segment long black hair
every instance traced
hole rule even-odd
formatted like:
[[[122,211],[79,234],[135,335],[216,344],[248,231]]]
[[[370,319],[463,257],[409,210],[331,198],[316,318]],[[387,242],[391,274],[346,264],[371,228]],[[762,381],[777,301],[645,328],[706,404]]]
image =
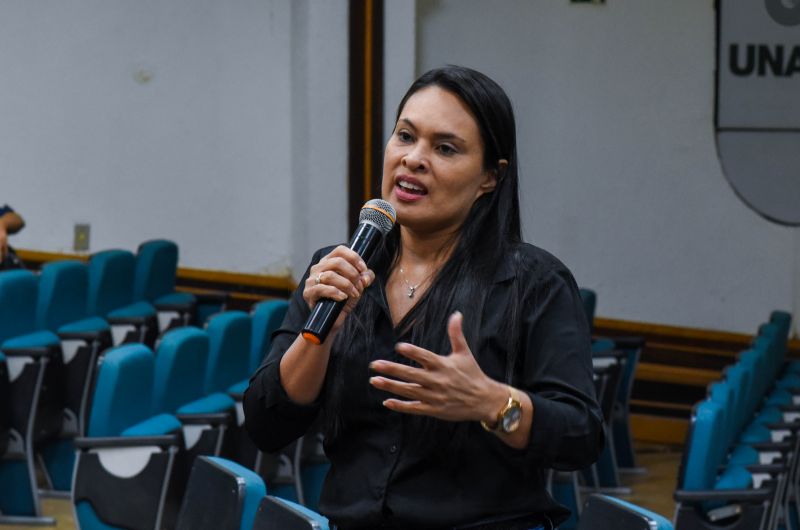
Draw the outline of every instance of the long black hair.
[[[428,71],[412,84],[398,106],[397,120],[409,98],[421,89],[436,86],[457,96],[469,109],[478,126],[484,148],[483,169],[496,171],[497,183],[493,190],[482,195],[474,202],[457,235],[451,255],[436,275],[426,293],[398,325],[397,332],[404,340],[443,355],[449,354],[451,349],[446,329],[448,318],[457,309],[464,314],[464,333],[474,354],[480,360],[477,337],[484,305],[495,272],[513,253],[514,247],[521,242],[515,121],[511,102],[501,87],[486,75],[465,67],[450,65]],[[328,372],[325,393],[326,436],[334,437],[345,424],[347,402],[352,394],[353,389],[344,387],[345,381],[363,381],[366,386],[369,375],[368,363],[374,351],[374,325],[380,306],[372,299],[365,295],[347,320],[334,345],[334,352]],[[386,280],[397,262],[400,251],[400,232],[396,226],[386,237],[372,267],[380,279]],[[507,327],[502,336],[508,337],[508,379],[516,359],[518,310],[516,298],[508,304]],[[425,429],[454,429],[453,424],[448,425],[425,418],[415,418]],[[367,346],[364,351],[349,346],[363,343],[365,338]],[[448,432],[450,440],[460,438]]]

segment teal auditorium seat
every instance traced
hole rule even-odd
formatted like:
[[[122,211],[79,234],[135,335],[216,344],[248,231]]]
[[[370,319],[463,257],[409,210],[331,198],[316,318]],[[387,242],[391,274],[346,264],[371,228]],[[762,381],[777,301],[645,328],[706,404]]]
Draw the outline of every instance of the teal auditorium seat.
[[[288,300],[267,300],[254,305],[251,312],[252,326],[252,335],[250,365],[249,372],[251,376],[259,367],[269,352],[271,347],[271,336],[281,325],[288,309]]]
[[[137,250],[134,295],[136,301],[146,300],[152,303],[158,311],[160,328],[162,332],[173,327],[188,325],[203,326],[211,315],[225,311],[229,296],[227,292],[206,292],[194,294],[175,290],[179,251],[177,245],[169,240],[159,239],[142,243]]]
[[[576,528],[581,514],[583,494],[585,490],[598,492],[618,490],[618,481],[613,442],[613,433],[607,431],[606,444],[600,458],[595,464],[582,471],[561,471],[551,470],[548,476],[548,489],[556,500],[571,511],[570,517],[559,526],[563,530],[572,530]],[[627,355],[624,351],[612,350],[593,357],[593,376],[597,399],[603,413],[606,426],[610,423]],[[583,479],[583,487],[579,478],[579,473]]]
[[[594,319],[596,312],[597,296],[595,291],[587,288],[580,288],[579,293],[581,297],[584,309],[584,312],[587,318],[590,328],[590,332],[594,335]]]
[[[592,350],[594,356],[601,356],[607,352],[615,350],[625,352],[626,356],[611,421],[609,421],[611,442],[609,448],[601,457],[605,471],[601,472],[601,478],[605,488],[619,488],[617,471],[640,474],[645,471],[636,464],[632,433],[630,425],[629,408],[635,377],[636,368],[646,342],[640,337],[624,337],[602,338],[594,337],[594,321],[598,295],[591,289],[581,288],[580,293],[593,337]],[[615,462],[611,465],[609,452],[612,448]]]
[[[325,478],[330,468],[330,463],[324,452],[323,444],[324,438],[322,432],[318,431],[313,431],[303,437],[303,449],[302,458],[300,462],[300,475],[304,501],[306,506],[314,510],[318,509]]]
[[[211,316],[205,328],[210,340],[209,359],[206,368],[205,393],[224,392],[236,400],[236,422],[225,434],[225,445],[222,452],[222,456],[239,462],[247,467],[257,471],[266,477],[271,477],[276,463],[279,469],[291,470],[291,461],[287,467],[286,462],[262,462],[270,458],[255,458],[255,449],[252,445],[244,428],[244,417],[241,400],[251,373],[252,322],[249,315],[241,311],[228,311]],[[294,492],[294,476],[289,481]]]
[[[166,494],[170,480],[170,472],[181,445],[181,424],[175,416],[168,414],[153,415],[153,402],[154,360],[152,352],[142,344],[128,344],[109,350],[101,359],[91,405],[87,437],[74,440],[78,453],[73,484],[72,499],[76,522],[81,530],[161,530]]]
[[[266,489],[263,481],[258,475],[236,463],[222,458],[200,456],[196,459],[193,466],[179,516],[176,530],[252,530],[259,503],[266,495]]]
[[[309,508],[316,509],[321,495],[322,486],[330,465],[322,447],[322,432],[315,426],[302,438],[276,454],[267,454],[259,452],[253,465],[252,455],[256,453],[256,449],[243,429],[243,413],[239,416],[238,431],[239,442],[235,453],[237,460],[259,472],[265,479],[272,494],[285,500],[296,501]],[[284,300],[268,300],[255,305],[252,311],[252,336],[250,364],[248,379],[259,367],[268,353],[271,345],[271,335],[282,325],[289,303]],[[229,389],[239,405],[249,382],[246,378]]]
[[[178,247],[174,242],[162,239],[143,242],[137,250],[135,280],[133,294],[134,300],[142,300],[147,301],[154,305],[158,312],[159,318],[159,327],[162,331],[175,327],[190,325],[195,322],[195,317],[197,300],[193,294],[175,291],[178,257]]]
[[[325,517],[303,506],[288,500],[272,496],[268,496],[261,500],[252,530],[329,530],[329,522]]]
[[[577,530],[674,530],[671,522],[664,517],[655,513],[619,499],[603,495],[595,494],[590,496],[583,510],[581,520]]]
[[[182,327],[168,332],[162,337],[155,356],[154,389],[153,400],[154,408],[153,413],[165,412],[175,414],[183,424],[184,440],[187,451],[205,455],[219,455],[226,427],[233,423],[235,414],[235,401],[227,393],[221,392],[206,393],[204,382],[209,355],[209,339],[206,331],[193,327]]]
[[[784,358],[789,325],[785,312],[773,312],[770,321],[761,327],[750,348],[740,353],[736,362],[725,369],[723,379],[710,385],[707,398],[695,407],[679,477],[679,488],[674,495],[677,501],[676,526],[679,530],[709,529],[763,529],[798,530],[798,438],[800,410],[795,402],[800,386],[794,387],[792,367]]]
[[[244,429],[243,424],[244,417],[241,407],[244,392],[249,384],[249,380],[242,380],[229,389],[229,393],[237,400],[237,428],[229,433],[229,443],[226,453],[228,457],[249,468],[253,469],[266,480],[272,478],[272,473],[266,471],[267,468],[274,470],[277,456],[262,454],[256,447]],[[250,313],[251,319],[251,337],[248,378],[256,371],[270,350],[272,333],[279,328],[285,316],[289,303],[285,300],[267,300],[254,305]],[[294,483],[293,477],[289,483]]]
[[[36,316],[37,328],[55,332],[60,339],[63,356],[63,378],[65,387],[64,418],[63,426],[58,439],[41,446],[41,454],[45,467],[46,477],[52,490],[66,493],[70,490],[75,454],[72,439],[86,434],[85,427],[89,392],[97,359],[101,352],[112,345],[110,325],[103,318],[88,316],[88,268],[84,263],[74,260],[65,260],[46,264],[42,267],[39,277],[39,289]]]
[[[153,346],[159,333],[156,309],[148,301],[134,301],[133,292],[135,277],[136,259],[131,252],[124,250],[106,250],[92,255],[89,264],[89,273],[88,308],[91,315],[104,318],[111,324],[114,344],[137,342]]]
[[[615,418],[614,414],[619,404],[619,390],[626,372],[629,357],[627,352],[616,349],[599,353],[593,353],[593,369],[595,377],[597,396],[607,426],[612,426]],[[585,474],[587,478],[586,483],[589,487],[611,493],[625,494],[630,493],[629,488],[622,488],[620,484],[615,446],[614,429],[607,429],[605,446],[596,463],[591,466],[591,473]]]
[[[725,437],[730,430],[726,426],[725,407],[707,398],[695,407],[683,460],[679,474],[680,489],[676,491],[675,498],[677,502],[676,528],[683,530],[720,528],[750,530],[772,528],[776,488],[775,482],[771,481],[758,488],[754,487],[753,475],[745,465],[726,465],[729,444]]]
[[[52,519],[42,517],[41,506],[36,479],[34,450],[36,446],[55,437],[61,431],[64,396],[62,355],[58,336],[50,331],[38,329],[36,323],[36,304],[38,292],[38,278],[29,271],[15,270],[0,273],[0,351],[5,356],[8,373],[8,400],[11,406],[5,451],[0,458],[0,523],[39,523],[52,524]]]
[[[247,349],[248,353],[247,368],[241,372],[245,376],[226,389],[240,402],[249,383],[249,378],[258,368],[268,353],[271,346],[271,337],[273,332],[278,329],[284,318],[288,307],[288,302],[284,300],[268,300],[255,305],[250,314],[250,343]],[[226,312],[218,314],[226,319],[236,321],[241,320],[240,312]],[[209,323],[208,329],[212,333],[220,334],[223,327],[231,325],[218,322],[213,328]],[[241,333],[249,333],[242,329]],[[239,351],[243,351],[243,348],[239,347]]]
[[[250,374],[250,354],[252,326],[251,320],[248,314],[241,311],[227,311],[213,316],[208,322],[206,328],[210,340],[209,359],[205,376],[205,393],[222,392],[237,392],[236,386],[247,380]]]

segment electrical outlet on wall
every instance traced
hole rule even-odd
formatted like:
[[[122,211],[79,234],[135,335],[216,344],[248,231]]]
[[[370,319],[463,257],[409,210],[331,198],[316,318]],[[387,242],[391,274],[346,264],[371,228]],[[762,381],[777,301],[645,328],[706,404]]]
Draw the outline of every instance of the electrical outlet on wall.
[[[74,224],[74,233],[73,250],[77,252],[85,252],[89,250],[90,238],[90,224]]]

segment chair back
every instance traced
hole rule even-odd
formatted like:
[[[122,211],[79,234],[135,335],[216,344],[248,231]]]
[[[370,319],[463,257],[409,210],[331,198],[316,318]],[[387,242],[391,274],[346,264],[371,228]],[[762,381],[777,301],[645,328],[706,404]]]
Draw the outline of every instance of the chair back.
[[[594,319],[596,310],[597,296],[594,290],[584,288],[580,288],[579,291],[583,304],[585,314],[591,331],[594,332]]]
[[[752,402],[754,392],[750,389],[753,375],[742,363],[738,363],[727,367],[723,372],[725,378],[734,390],[734,401],[731,408],[735,411],[734,429],[737,433],[744,428],[746,422],[752,417],[756,404]]]
[[[135,257],[131,252],[124,250],[107,250],[94,254],[91,258],[89,264],[89,275],[88,308],[90,315],[104,316],[113,310],[130,304],[132,300],[136,261]]]
[[[770,315],[770,322],[778,326],[780,336],[784,341],[788,339],[791,326],[792,317],[791,314],[785,311],[775,310]]]
[[[628,353],[619,349],[598,354],[594,354],[592,360],[595,379],[595,387],[597,400],[603,412],[605,420],[610,423],[612,420],[613,409],[619,395],[619,388],[622,381],[628,359]]]
[[[143,242],[137,250],[135,280],[133,294],[135,300],[155,301],[159,297],[172,293],[175,287],[178,258],[178,247],[174,242],[162,239]]]
[[[710,399],[706,399],[695,406],[687,436],[687,442],[679,475],[679,489],[690,491],[703,490],[710,490],[714,488],[719,465],[727,452],[727,447],[720,447],[723,430],[723,420],[722,407]]]
[[[0,273],[0,344],[12,337],[23,335],[36,331],[36,307],[38,291],[38,277],[30,271],[22,270],[11,270]]]
[[[266,496],[260,503],[252,530],[329,530],[329,522],[325,517],[298,504],[284,499],[272,496]]]
[[[206,330],[210,339],[209,350],[209,361],[206,369],[205,386],[205,393],[224,392],[233,385],[249,378],[250,374],[251,320],[248,314],[241,311],[228,311],[214,316],[209,320]]]
[[[777,324],[769,323],[764,323],[759,328],[757,336],[754,339],[751,347],[763,350],[768,359],[768,363],[771,370],[769,375],[770,381],[782,371],[785,354],[786,346],[786,339],[780,336],[781,331]]]
[[[176,530],[251,530],[260,500],[267,494],[263,480],[254,472],[234,462],[222,458],[201,456],[195,459],[180,511]]]
[[[662,516],[633,504],[605,495],[595,494],[590,496],[582,512],[577,530],[674,530],[671,522]]]
[[[204,389],[205,376],[209,352],[209,339],[207,333],[195,327],[184,327],[167,332],[162,338],[155,357],[155,366],[153,402],[154,413],[165,412],[174,412],[183,405],[200,398],[205,394]]]
[[[56,332],[61,325],[83,319],[88,316],[88,267],[83,263],[76,260],[64,260],[45,264],[40,271],[36,321],[39,328]]]
[[[108,351],[100,361],[93,395],[88,432],[89,437],[99,437],[120,436],[125,429],[152,416],[152,404],[154,361],[154,355],[148,347],[141,344],[129,344],[120,346]]]
[[[279,328],[283,321],[288,308],[288,302],[285,300],[268,300],[255,305],[251,313],[252,323],[252,338],[251,347],[250,370],[251,375],[259,367],[265,357],[268,353],[271,346],[271,336],[273,332]]]
[[[734,389],[727,380],[721,380],[713,383],[709,386],[709,399],[720,407],[722,430],[719,436],[720,443],[728,447],[732,444],[737,434],[736,412],[734,406],[736,398],[736,392],[740,389]]]

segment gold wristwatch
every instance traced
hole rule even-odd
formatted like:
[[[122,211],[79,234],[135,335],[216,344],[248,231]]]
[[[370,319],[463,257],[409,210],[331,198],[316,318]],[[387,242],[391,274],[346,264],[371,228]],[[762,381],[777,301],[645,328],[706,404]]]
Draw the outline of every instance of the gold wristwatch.
[[[496,422],[494,426],[490,425],[484,421],[480,422],[482,427],[489,432],[501,432],[507,434],[515,432],[521,423],[522,413],[521,403],[517,391],[512,387],[508,385],[509,395],[508,400],[504,407],[498,412]]]

